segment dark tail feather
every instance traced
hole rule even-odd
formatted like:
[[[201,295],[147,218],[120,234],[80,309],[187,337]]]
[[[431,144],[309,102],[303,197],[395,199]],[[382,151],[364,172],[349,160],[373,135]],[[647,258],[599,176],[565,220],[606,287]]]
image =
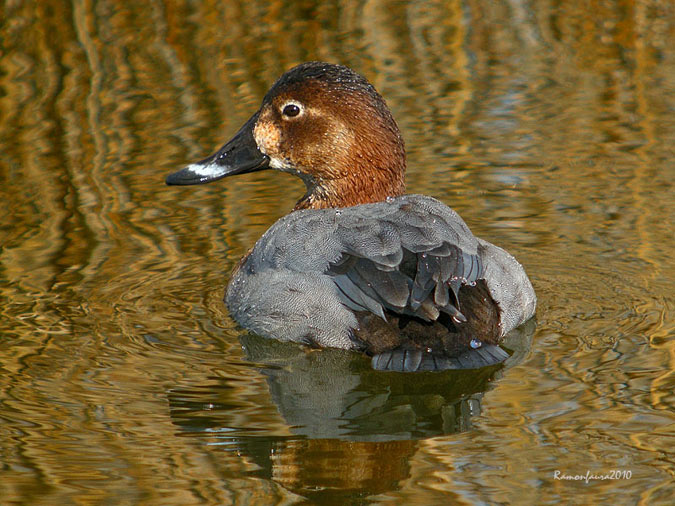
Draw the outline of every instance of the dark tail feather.
[[[468,350],[455,357],[446,357],[437,355],[431,352],[398,348],[385,351],[372,357],[372,365],[373,369],[381,371],[408,372],[439,371],[445,370],[474,369],[495,365],[505,361],[509,356],[503,349],[496,345],[483,344],[480,348]]]

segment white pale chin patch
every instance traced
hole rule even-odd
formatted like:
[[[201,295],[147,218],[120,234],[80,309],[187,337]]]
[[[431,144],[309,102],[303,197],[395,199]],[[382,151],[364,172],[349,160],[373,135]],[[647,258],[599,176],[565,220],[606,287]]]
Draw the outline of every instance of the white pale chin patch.
[[[279,158],[274,157],[270,157],[270,162],[269,166],[274,169],[285,171],[289,171],[296,172],[289,163]]]
[[[191,164],[186,168],[195,174],[201,177],[213,177],[223,173],[223,168],[213,163],[207,164]]]

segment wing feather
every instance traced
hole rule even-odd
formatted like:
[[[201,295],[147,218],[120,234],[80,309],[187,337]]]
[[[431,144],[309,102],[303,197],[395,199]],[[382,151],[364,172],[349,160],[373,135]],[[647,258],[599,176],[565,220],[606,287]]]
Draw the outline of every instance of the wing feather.
[[[473,283],[483,275],[484,268],[478,254],[478,242],[461,218],[454,211],[435,199],[419,195],[407,195],[383,202],[339,209],[305,210],[292,213],[279,220],[257,243],[246,263],[246,268],[255,271],[283,269],[294,271],[323,273],[331,277],[345,306],[356,311],[369,311],[384,319],[385,310],[432,320],[443,311],[458,321],[466,321],[459,306],[458,295],[462,284]]]
[[[466,320],[459,307],[459,290],[462,284],[474,282],[483,271],[477,248],[477,240],[456,213],[434,199],[420,196],[407,196],[396,199],[396,203],[382,203],[343,209],[336,230],[341,249],[341,256],[329,266],[326,272],[335,276],[335,282],[351,303],[361,304],[361,308],[384,318],[384,310],[418,316],[426,320],[436,320],[442,310],[459,322]],[[340,273],[351,282],[347,284]]]

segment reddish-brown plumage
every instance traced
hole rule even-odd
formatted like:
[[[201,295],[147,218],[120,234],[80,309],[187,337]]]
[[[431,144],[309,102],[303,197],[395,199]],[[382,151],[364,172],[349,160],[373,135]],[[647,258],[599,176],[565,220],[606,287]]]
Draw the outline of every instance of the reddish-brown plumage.
[[[309,78],[301,82],[279,83],[274,87],[274,94],[266,96],[254,129],[256,141],[261,150],[272,159],[272,166],[301,176],[307,187],[307,192],[296,205],[295,209],[344,207],[381,201],[404,193],[406,164],[404,143],[397,125],[381,96],[364,80],[350,81],[348,87],[322,76],[315,78]],[[284,106],[291,103],[302,107],[302,113],[295,117],[286,117],[283,113]]]

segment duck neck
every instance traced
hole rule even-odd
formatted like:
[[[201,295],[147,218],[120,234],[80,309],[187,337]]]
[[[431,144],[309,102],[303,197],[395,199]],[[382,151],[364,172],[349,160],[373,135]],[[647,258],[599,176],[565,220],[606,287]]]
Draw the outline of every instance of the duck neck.
[[[395,197],[405,194],[404,167],[398,167],[394,169],[382,169],[367,171],[358,174],[350,173],[342,177],[327,179],[319,179],[312,177],[302,177],[308,190],[295,206],[293,210],[306,209],[318,209],[348,207],[357,205],[384,201],[389,197]]]

